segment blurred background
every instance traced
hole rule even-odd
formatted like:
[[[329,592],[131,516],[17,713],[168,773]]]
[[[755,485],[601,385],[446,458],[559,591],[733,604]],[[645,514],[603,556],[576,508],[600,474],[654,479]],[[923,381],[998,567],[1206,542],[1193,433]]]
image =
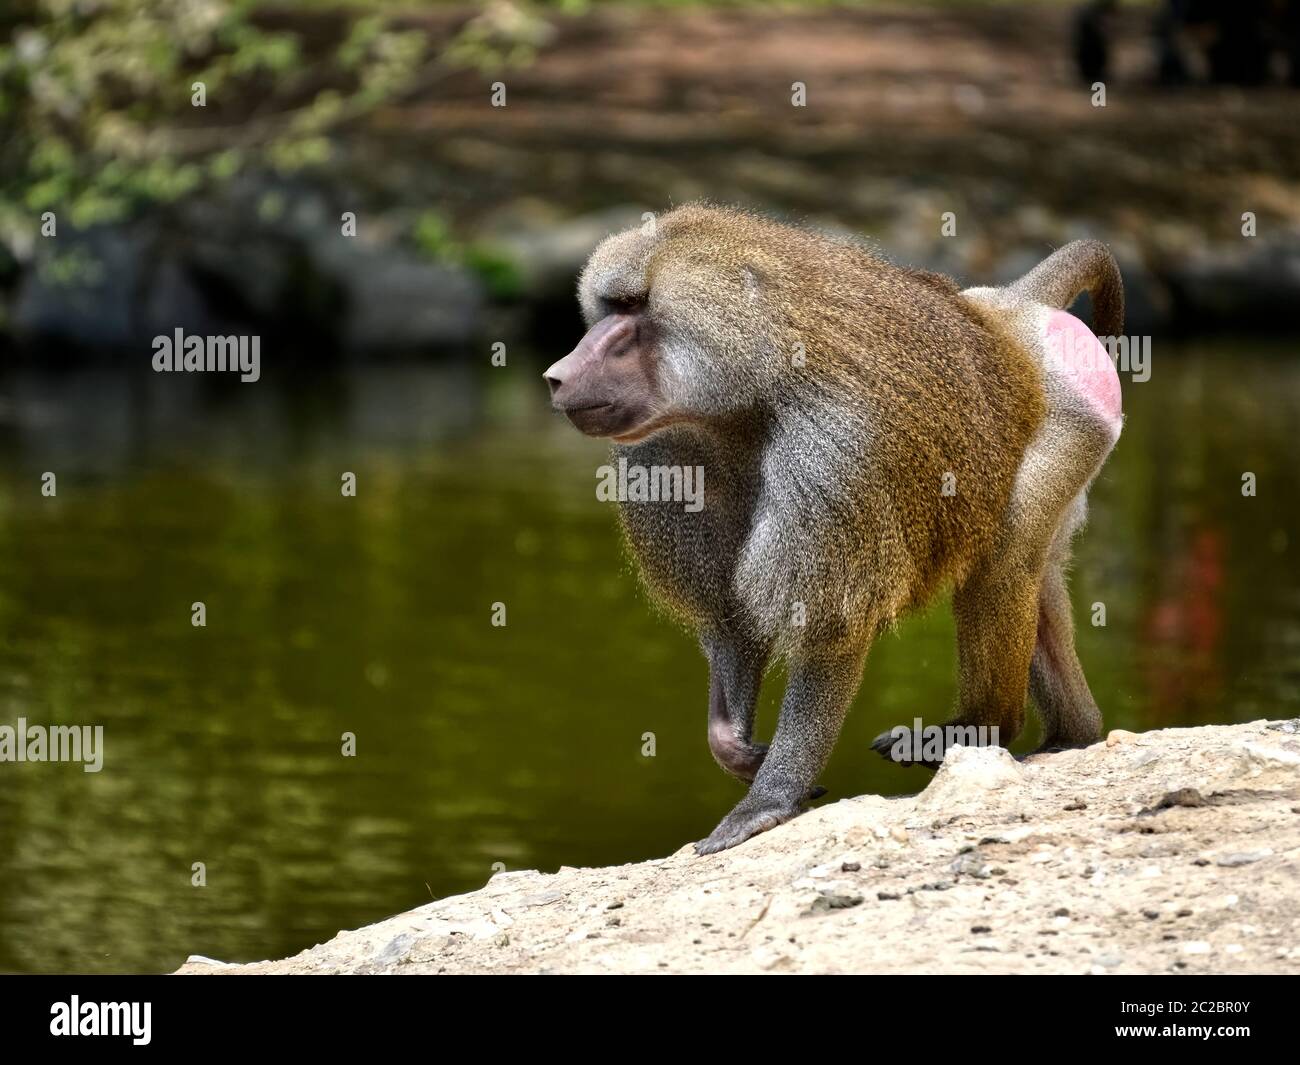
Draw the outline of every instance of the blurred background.
[[[192,953],[239,961],[291,954],[345,929],[481,884],[498,868],[609,864],[660,856],[706,834],[741,793],[712,763],[705,740],[707,668],[691,636],[648,605],[621,547],[614,510],[593,492],[604,449],[551,416],[539,372],[578,338],[574,274],[597,240],[648,211],[703,197],[870,238],[895,262],[943,270],[967,284],[1004,282],[1076,236],[1107,239],[1125,271],[1131,333],[1151,337],[1150,380],[1124,379],[1126,431],[1095,489],[1073,581],[1082,658],[1109,726],[1136,729],[1293,716],[1300,707],[1300,446],[1300,364],[1294,311],[1300,296],[1300,3],[689,3],[462,4],[243,0],[11,0],[0,13],[0,723],[104,725],[105,767],[0,763],[0,971],[170,971]],[[918,791],[929,777],[882,763],[867,747],[878,730],[919,715],[937,721],[955,696],[952,624],[943,603],[880,640],[825,782],[831,796]],[[186,333],[261,335],[261,380],[151,371],[153,336]],[[771,733],[783,677],[765,686],[759,733]],[[191,602],[207,603],[207,627],[190,626]],[[357,757],[340,756],[342,733],[357,734]],[[340,495],[342,473],[357,474],[356,498]],[[507,604],[508,625],[490,625],[492,603]],[[57,473],[57,496],[41,496],[44,472]]]

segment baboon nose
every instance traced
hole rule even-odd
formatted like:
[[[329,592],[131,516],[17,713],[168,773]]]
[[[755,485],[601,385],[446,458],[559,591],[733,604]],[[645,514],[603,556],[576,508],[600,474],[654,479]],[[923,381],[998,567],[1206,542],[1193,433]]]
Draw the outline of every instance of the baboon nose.
[[[563,385],[563,379],[559,372],[559,363],[555,363],[543,373],[544,378],[548,385],[552,399]]]

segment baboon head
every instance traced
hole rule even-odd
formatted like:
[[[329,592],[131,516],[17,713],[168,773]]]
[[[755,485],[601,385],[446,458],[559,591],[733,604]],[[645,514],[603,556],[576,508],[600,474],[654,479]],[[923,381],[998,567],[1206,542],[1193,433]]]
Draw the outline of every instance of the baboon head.
[[[766,280],[780,273],[780,264],[767,261],[758,241],[738,239],[736,214],[730,220],[696,207],[686,207],[605,240],[592,254],[579,281],[579,298],[588,330],[573,351],[545,371],[554,409],[565,414],[583,433],[633,444],[672,424],[704,421],[751,406],[771,385],[773,338],[772,287]]]

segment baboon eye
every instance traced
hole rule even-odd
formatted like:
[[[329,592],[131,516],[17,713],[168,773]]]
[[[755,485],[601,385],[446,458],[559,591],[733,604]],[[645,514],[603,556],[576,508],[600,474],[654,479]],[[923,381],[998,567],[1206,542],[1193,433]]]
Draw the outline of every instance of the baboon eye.
[[[626,294],[606,297],[604,301],[609,313],[618,313],[623,314],[634,313],[644,309],[646,305],[646,298],[642,296],[637,296]]]

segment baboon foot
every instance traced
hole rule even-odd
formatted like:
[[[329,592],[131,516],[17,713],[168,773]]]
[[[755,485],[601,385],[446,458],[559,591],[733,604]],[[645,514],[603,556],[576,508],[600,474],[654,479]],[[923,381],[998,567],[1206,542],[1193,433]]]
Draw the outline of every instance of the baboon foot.
[[[1000,745],[1004,742],[992,731],[955,721],[951,721],[939,726],[923,727],[920,731],[908,726],[897,726],[878,735],[870,747],[887,760],[902,765],[918,765],[931,770],[938,770],[950,746],[987,746]]]
[[[912,735],[912,730],[903,725],[879,734],[871,743],[871,748],[888,761],[901,765],[919,765],[935,771],[941,762],[926,760],[921,749],[908,738]]]

